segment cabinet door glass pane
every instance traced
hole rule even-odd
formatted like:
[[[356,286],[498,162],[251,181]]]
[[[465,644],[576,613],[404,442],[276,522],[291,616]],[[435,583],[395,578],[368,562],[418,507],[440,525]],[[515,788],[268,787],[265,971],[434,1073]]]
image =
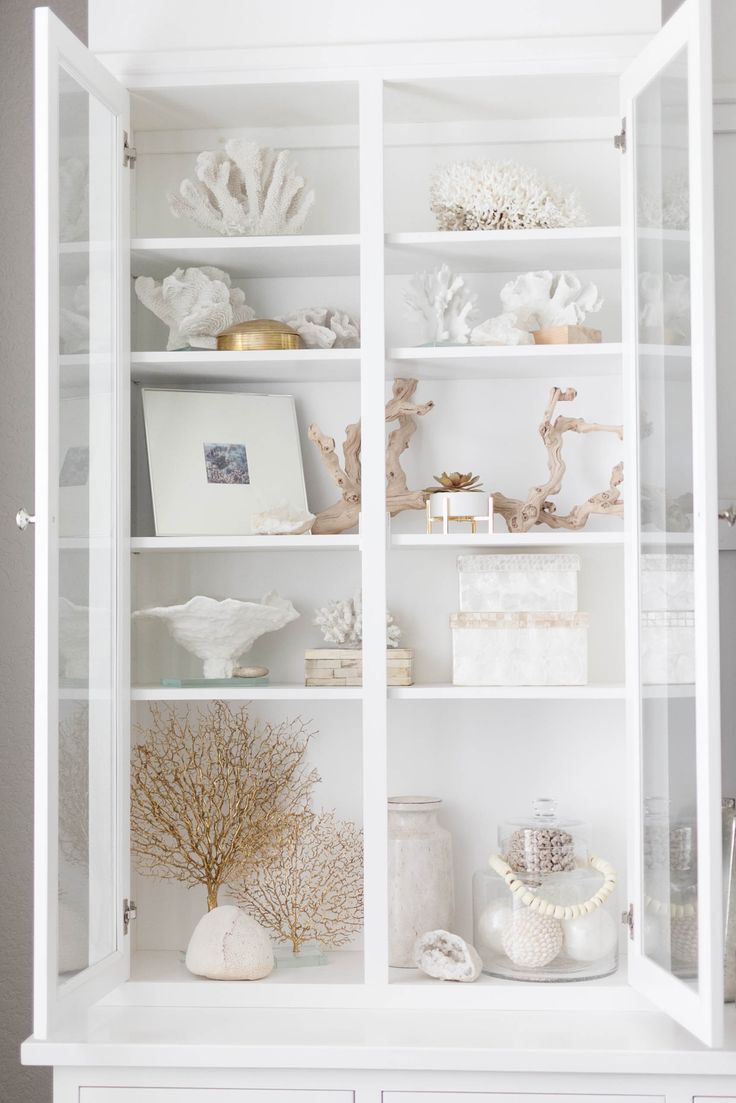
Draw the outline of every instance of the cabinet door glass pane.
[[[698,984],[696,824],[696,704],[693,503],[694,482],[690,336],[690,290],[687,50],[681,51],[635,100],[637,261],[639,308],[637,351],[640,423],[640,667],[642,723],[643,866],[643,953],[667,971]]]
[[[116,578],[115,537],[116,500],[113,467],[115,440],[114,367],[116,360],[114,218],[115,191],[111,153],[115,139],[115,118],[67,70],[59,69],[59,200],[58,519],[58,702],[59,734],[58,783],[59,845],[58,973],[63,980],[98,962],[115,949],[115,782],[114,646]]]

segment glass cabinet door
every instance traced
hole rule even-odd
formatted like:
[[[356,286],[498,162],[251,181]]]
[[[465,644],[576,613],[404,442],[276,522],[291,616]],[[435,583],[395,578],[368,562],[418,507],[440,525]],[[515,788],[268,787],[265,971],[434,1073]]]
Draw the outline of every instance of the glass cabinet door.
[[[45,8],[36,12],[37,391],[36,552],[37,572],[36,675],[36,1035],[44,1036],[63,1008],[89,1003],[124,974],[121,915],[125,876],[120,849],[122,745],[128,742],[122,715],[121,673],[126,669],[120,600],[124,587],[122,521],[127,504],[122,500],[120,474],[125,457],[122,388],[125,311],[121,308],[125,276],[123,251],[122,130],[127,124],[127,94]]]
[[[628,493],[629,686],[631,761],[636,826],[632,860],[630,971],[632,981],[684,1025],[713,1045],[718,1042],[722,1013],[719,859],[720,830],[718,670],[717,530],[711,161],[712,144],[708,3],[687,0],[624,78],[626,127],[625,214],[627,341],[631,395],[629,424],[634,430],[628,454],[637,478]]]

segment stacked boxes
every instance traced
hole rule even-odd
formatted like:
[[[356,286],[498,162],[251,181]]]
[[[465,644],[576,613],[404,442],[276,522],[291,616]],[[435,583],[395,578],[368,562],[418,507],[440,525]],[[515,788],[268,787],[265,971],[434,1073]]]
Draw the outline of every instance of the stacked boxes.
[[[308,649],[305,653],[305,685],[310,686],[339,687],[362,686],[362,649],[339,648],[331,649]],[[413,649],[392,648],[387,651],[387,685],[392,686],[408,686],[413,684]]]
[[[694,570],[692,554],[643,554],[641,558],[641,624],[640,643],[641,676],[643,684],[692,684],[695,680]]]
[[[565,685],[583,685],[587,683],[587,648],[588,614],[578,612],[577,583],[580,561],[578,555],[484,555],[459,557],[460,612],[451,616],[453,639],[453,684],[466,686]]]

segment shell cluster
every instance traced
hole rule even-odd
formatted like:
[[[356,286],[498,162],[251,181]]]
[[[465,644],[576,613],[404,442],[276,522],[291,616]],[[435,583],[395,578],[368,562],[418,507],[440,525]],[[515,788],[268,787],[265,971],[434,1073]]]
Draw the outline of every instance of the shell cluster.
[[[440,230],[464,230],[561,228],[585,224],[586,217],[575,192],[565,193],[559,185],[545,179],[534,170],[510,161],[454,161],[442,167],[432,178],[430,184],[431,207]]]
[[[566,872],[575,869],[575,846],[573,837],[569,832],[557,827],[525,827],[514,831],[509,840],[507,862],[515,872],[544,873]]]

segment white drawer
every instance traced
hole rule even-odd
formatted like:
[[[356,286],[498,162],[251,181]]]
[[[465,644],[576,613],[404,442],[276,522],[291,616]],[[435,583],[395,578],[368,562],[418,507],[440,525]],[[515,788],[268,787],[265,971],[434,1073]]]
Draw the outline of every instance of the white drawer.
[[[353,1103],[353,1093],[348,1091],[294,1090],[209,1088],[117,1087],[88,1087],[80,1087],[79,1103]]]
[[[500,1093],[452,1092],[383,1092],[383,1103],[665,1103],[665,1096],[621,1095],[611,1095],[582,1093],[578,1094],[526,1093]]]

